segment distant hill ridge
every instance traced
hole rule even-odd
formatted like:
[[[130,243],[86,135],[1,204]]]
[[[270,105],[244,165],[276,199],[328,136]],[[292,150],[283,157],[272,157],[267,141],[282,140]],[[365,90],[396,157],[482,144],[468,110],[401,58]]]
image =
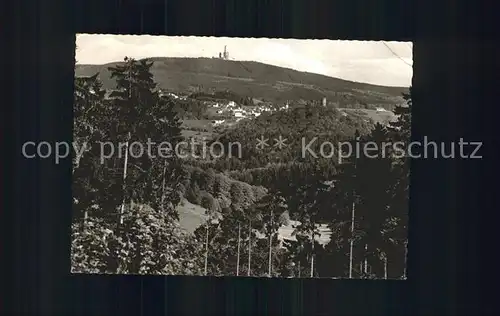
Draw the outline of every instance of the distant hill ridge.
[[[389,109],[403,102],[401,94],[408,91],[408,88],[400,87],[388,87],[355,82],[345,80],[312,73],[303,72],[253,61],[241,61],[225,60],[214,58],[185,58],[155,57],[147,59],[154,62],[152,71],[159,88],[171,91],[186,92],[208,92],[216,90],[227,90],[245,96],[273,102],[279,102],[305,100],[320,100],[324,97],[339,107],[353,107],[364,108],[383,107]],[[122,63],[121,61],[102,65],[76,65],[75,76],[88,76],[99,72],[105,89],[113,89],[115,84],[107,68]]]

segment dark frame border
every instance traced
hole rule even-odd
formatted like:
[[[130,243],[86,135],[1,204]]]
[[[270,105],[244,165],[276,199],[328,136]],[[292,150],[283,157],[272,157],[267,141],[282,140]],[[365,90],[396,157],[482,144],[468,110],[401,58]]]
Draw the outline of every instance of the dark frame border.
[[[23,160],[19,149],[26,140],[72,141],[72,89],[75,33],[206,35],[250,37],[319,38],[362,40],[412,40],[414,44],[414,87],[413,138],[420,139],[425,135],[436,140],[451,140],[458,137],[481,140],[485,129],[484,121],[466,104],[469,100],[478,103],[485,88],[476,84],[472,76],[463,79],[453,68],[459,65],[462,72],[481,75],[472,71],[480,65],[476,53],[471,47],[482,45],[484,39],[458,38],[457,21],[466,10],[457,4],[451,14],[449,7],[425,7],[423,2],[413,6],[403,2],[390,5],[380,1],[351,1],[346,5],[331,1],[265,0],[231,1],[148,0],[138,1],[43,0],[23,8],[19,5],[17,41],[11,41],[15,52],[23,52],[12,63],[16,89],[11,90],[17,102],[10,123],[19,123],[10,144],[15,155],[13,163],[14,181],[7,185],[5,195],[16,211],[12,217],[1,221],[8,224],[5,234],[15,237],[5,245],[14,254],[11,269],[12,287],[6,299],[9,314],[80,315],[134,315],[171,313],[175,315],[222,314],[302,314],[315,315],[376,314],[393,315],[474,313],[481,293],[465,298],[455,291],[460,284],[477,289],[481,270],[470,269],[476,253],[473,234],[460,228],[477,226],[476,217],[465,217],[471,204],[479,200],[478,176],[485,176],[485,170],[478,162],[449,160],[419,161],[412,164],[409,272],[409,281],[264,280],[260,279],[238,280],[234,278],[210,279],[191,277],[73,276],[69,274],[69,226],[71,214],[71,165],[69,161],[56,166],[51,161]],[[461,254],[470,259],[463,263],[457,257]]]

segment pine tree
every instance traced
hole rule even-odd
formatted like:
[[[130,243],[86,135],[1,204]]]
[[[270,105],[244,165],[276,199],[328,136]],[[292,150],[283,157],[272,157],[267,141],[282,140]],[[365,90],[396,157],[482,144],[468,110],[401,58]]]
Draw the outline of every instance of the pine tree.
[[[75,78],[75,119],[74,138],[77,143],[109,141],[116,147],[113,158],[100,160],[100,146],[91,146],[90,150],[74,159],[74,182],[73,186],[76,213],[88,218],[83,230],[78,230],[73,224],[72,269],[78,272],[167,274],[203,274],[203,256],[194,255],[202,252],[201,244],[178,229],[175,207],[179,202],[187,176],[187,171],[176,158],[162,159],[155,157],[157,147],[153,144],[151,150],[124,164],[123,153],[117,153],[118,143],[136,141],[146,145],[149,137],[154,143],[169,141],[173,148],[180,139],[180,124],[175,112],[173,102],[159,97],[150,70],[152,63],[126,59],[125,64],[110,69],[113,77],[117,79],[117,89],[111,93],[111,99],[106,100],[97,75],[87,78]],[[123,215],[121,225],[114,219],[123,197],[130,203],[133,199],[137,204],[129,204],[129,212]],[[125,184],[123,180],[123,166],[129,168]],[[126,191],[121,190],[126,183]]]
[[[322,193],[327,187],[317,174],[304,172],[299,168],[291,172],[291,177],[295,178],[293,184],[289,184],[295,189],[287,192],[292,193],[286,199],[291,217],[299,222],[294,228],[293,234],[298,240],[302,240],[301,243],[307,243],[303,245],[308,250],[307,257],[309,258],[310,270],[310,276],[313,277],[314,271],[314,248],[316,238],[320,236],[318,225],[321,219],[321,203],[320,199],[323,195]]]
[[[104,166],[99,161],[100,150],[96,144],[106,135],[107,127],[107,106],[104,99],[105,92],[102,88],[102,85],[98,78],[98,73],[92,76],[85,78],[79,77],[75,78],[74,109],[74,118],[73,141],[78,151],[73,157],[73,186],[72,184],[74,203],[74,214],[77,218],[83,216],[84,221],[91,215],[98,215],[94,212],[105,206],[108,198],[102,195],[100,190],[108,187],[112,185],[104,176]]]
[[[235,220],[237,224],[238,229],[237,246],[237,257],[236,276],[238,276],[240,271],[241,242],[242,236],[241,237],[242,227],[242,222],[244,222],[245,218],[243,210],[245,206],[244,199],[245,199],[244,194],[244,189],[242,183],[238,182],[233,182],[230,187],[231,203],[231,213],[230,218]]]
[[[154,208],[169,213],[172,218],[177,219],[175,207],[180,201],[179,180],[183,175],[178,159],[171,152],[169,157],[158,157],[158,145],[162,142],[169,142],[172,148],[181,140],[180,127],[180,122],[173,109],[175,105],[171,99],[161,98],[157,90],[151,71],[153,63],[146,60],[137,61],[133,59],[125,58],[124,64],[110,67],[111,77],[116,79],[117,87],[111,94],[113,101],[113,111],[116,116],[112,137],[114,141],[138,142],[144,146],[151,141],[149,154],[143,151],[141,155],[132,156],[132,148],[127,148],[131,154],[130,165],[124,187],[123,195],[125,200],[149,205]],[[125,167],[129,167],[128,163]]]
[[[285,200],[276,192],[269,192],[265,196],[258,201],[256,205],[262,215],[262,221],[263,223],[262,228],[268,240],[268,277],[273,275],[272,267],[273,255],[273,243],[277,237],[278,228],[288,223],[283,215],[286,210]]]
[[[413,90],[410,86],[408,94],[403,93],[403,97],[405,101],[405,104],[397,106],[394,110],[394,114],[399,118],[394,122],[389,123],[389,128],[393,133],[394,140],[407,142],[410,140],[411,132],[411,118],[412,98],[412,94]]]
[[[355,262],[362,262],[361,274],[366,275],[369,266],[376,268],[383,266],[388,257],[393,255],[392,247],[393,241],[388,233],[394,225],[392,209],[395,183],[394,162],[391,150],[386,144],[390,141],[390,135],[384,126],[377,124],[369,135],[353,140],[353,149],[357,142],[362,151],[356,156],[352,157],[341,166],[335,182],[334,195],[332,199],[335,211],[328,216],[332,233],[332,238],[327,248],[332,255],[336,256],[338,260],[343,260],[340,251],[347,248],[347,241],[349,245],[348,254],[349,258],[348,271],[351,278],[356,270]],[[382,267],[376,272],[382,274]],[[368,152],[369,146],[374,150]]]
[[[410,171],[410,160],[407,154],[395,160],[393,171],[393,178],[395,179],[393,187],[393,197],[391,207],[391,220],[388,226],[386,234],[393,241],[395,257],[403,257],[403,260],[391,260],[397,268],[403,266],[403,277],[406,277],[406,265],[408,230],[409,189]],[[411,140],[411,113],[413,93],[411,86],[409,94],[403,94],[406,104],[396,108],[395,114],[399,115],[397,121],[392,123],[389,127],[393,141],[402,142],[406,144]],[[406,150],[407,146],[402,146]]]
[[[205,191],[203,193],[202,191],[201,206],[206,209],[206,214],[207,218],[205,224],[204,223],[205,229],[205,238],[204,242],[205,246],[205,254],[204,271],[204,275],[207,275],[208,271],[209,248],[210,234],[210,228],[214,223],[215,220],[217,220],[216,212],[220,211],[219,210],[219,206],[217,200],[213,198],[211,194]]]
[[[387,246],[390,244],[384,233],[388,221],[390,217],[390,210],[392,195],[393,178],[392,173],[393,160],[390,152],[386,152],[387,147],[382,147],[389,142],[388,133],[383,125],[377,124],[370,134],[362,139],[362,148],[367,144],[375,144],[377,148],[370,153],[367,152],[362,154],[357,161],[356,176],[357,181],[356,186],[356,191],[359,197],[358,203],[356,209],[358,220],[358,226],[362,234],[360,245],[362,253],[364,269],[366,275],[369,260],[372,264],[379,265],[379,252],[387,253]]]
[[[338,166],[337,173],[334,178],[334,187],[331,198],[333,210],[330,214],[325,215],[325,219],[329,222],[328,226],[332,232],[332,237],[327,247],[332,255],[337,253],[337,260],[341,259],[345,254],[347,270],[346,274],[349,278],[353,278],[354,268],[354,264],[357,260],[358,252],[358,242],[363,233],[360,229],[360,222],[358,214],[358,205],[360,201],[360,196],[358,190],[359,183],[363,180],[358,178],[358,156],[355,152],[359,142],[360,137],[360,133],[356,130],[353,138],[350,142],[353,154],[343,160],[342,164]],[[341,262],[336,265],[343,265]],[[342,253],[338,254],[339,250]]]

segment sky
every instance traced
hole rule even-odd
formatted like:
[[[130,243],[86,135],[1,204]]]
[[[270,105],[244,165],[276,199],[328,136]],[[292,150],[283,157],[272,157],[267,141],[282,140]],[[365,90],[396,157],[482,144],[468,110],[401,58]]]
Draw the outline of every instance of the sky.
[[[76,59],[78,64],[103,64],[122,60],[126,56],[138,59],[150,57],[215,57],[227,47],[230,59],[242,61],[250,60],[293,69],[300,71],[310,72],[348,80],[387,86],[395,86],[406,87],[410,86],[413,73],[412,64],[412,54],[413,46],[411,42],[358,41],[322,40],[311,40],[260,38],[197,37],[182,37],[133,35],[77,34],[76,43]]]

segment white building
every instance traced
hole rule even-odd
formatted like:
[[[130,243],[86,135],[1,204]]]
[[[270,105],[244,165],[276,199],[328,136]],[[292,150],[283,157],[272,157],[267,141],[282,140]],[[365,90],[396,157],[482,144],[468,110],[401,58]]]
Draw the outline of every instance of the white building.
[[[213,123],[212,124],[215,126],[219,125],[225,122],[225,120],[215,120],[211,122]]]
[[[287,103],[284,105],[279,107],[279,110],[287,110],[289,108],[289,104]]]
[[[235,117],[240,117],[240,118],[244,116],[244,112],[242,110],[238,109],[237,109],[233,111]]]

